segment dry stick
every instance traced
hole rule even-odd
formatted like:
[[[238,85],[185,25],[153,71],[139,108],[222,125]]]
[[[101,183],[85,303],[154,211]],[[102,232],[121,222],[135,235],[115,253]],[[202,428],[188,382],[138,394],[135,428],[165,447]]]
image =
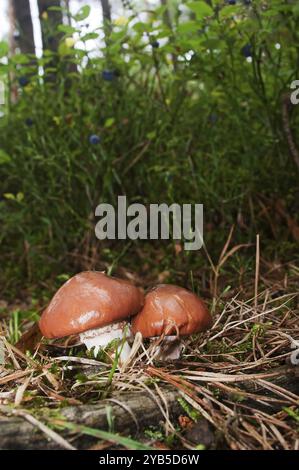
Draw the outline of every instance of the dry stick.
[[[158,408],[159,408],[162,415],[165,419],[165,421],[170,429],[174,429],[173,425],[169,419],[169,414],[167,405],[167,401],[166,404],[166,408],[165,410],[163,406],[163,402],[165,404],[165,400],[164,399],[162,403],[157,396],[146,384],[139,380],[138,381],[139,383],[142,388],[146,390],[151,397],[157,404]],[[158,394],[161,399],[161,393],[158,393]]]
[[[263,387],[280,396],[281,396],[286,399],[293,403],[295,406],[299,406],[299,396],[273,383],[267,381],[262,378],[258,378],[257,380],[257,384],[261,384]]]
[[[258,297],[258,286],[259,280],[260,260],[260,238],[258,233],[256,236],[256,259],[255,278],[255,299],[254,304],[255,312],[257,311]]]
[[[187,395],[193,400],[200,406],[205,410],[207,407],[210,412],[215,414],[216,410],[212,408],[211,404],[202,399],[193,392],[198,392],[202,393],[205,397],[209,392],[204,392],[202,388],[186,381],[181,378],[157,369],[153,367],[148,367],[147,372],[151,375],[155,375],[161,378],[174,386],[181,392]],[[220,427],[215,424],[213,420],[213,416],[209,415],[207,411],[204,415],[201,410],[202,415],[216,426],[214,427]],[[225,409],[229,413],[234,413],[223,404],[214,399],[220,407]],[[213,397],[209,396],[209,401],[211,401]]]
[[[58,356],[60,357],[56,357],[53,359],[53,363],[60,361],[75,362],[80,364],[89,365],[93,365],[95,366],[108,368],[108,364],[101,362],[97,360],[82,357],[70,356]]]
[[[275,415],[270,415],[260,410],[254,410],[255,415],[254,416],[260,420],[262,422],[264,421],[268,423],[272,423],[288,432],[292,432],[293,431],[291,427],[283,421],[278,419]],[[242,402],[239,406],[244,409],[252,411],[252,408],[251,408],[243,403]]]
[[[123,175],[127,174],[130,169],[139,161],[147,150],[151,143],[151,141],[147,141],[141,150],[134,159],[130,162],[126,168],[123,173]]]
[[[32,377],[33,373],[28,377],[27,377],[23,383],[18,387],[15,396],[15,406],[19,406],[23,400],[24,394],[29,384]]]
[[[289,450],[289,447],[282,435],[279,431],[273,424],[269,424],[269,426],[271,429],[273,433],[280,443],[284,450]]]
[[[5,338],[4,336],[2,339],[2,340],[12,361],[14,365],[15,369],[21,370],[21,368],[14,354],[10,344],[8,342]]]
[[[6,384],[7,383],[13,380],[17,380],[24,377],[25,376],[30,374],[34,371],[32,369],[28,369],[24,371],[18,371],[0,378],[0,385]]]
[[[217,295],[218,289],[218,281],[220,274],[220,270],[222,266],[226,263],[227,259],[231,257],[236,252],[241,248],[249,247],[251,245],[249,244],[240,244],[235,246],[228,251],[227,252],[233,234],[234,226],[232,226],[227,240],[219,258],[218,262],[214,270],[214,275],[213,296],[212,313],[215,311],[218,300],[219,300]]]
[[[113,403],[114,403],[126,410],[130,415],[135,423],[137,432],[139,432],[140,429],[138,421],[135,414],[129,406],[128,406],[124,403],[116,399],[112,398],[106,400]]]
[[[219,273],[221,265],[223,264],[222,261],[225,255],[230,243],[233,233],[234,229],[234,225],[232,225],[227,239],[225,244],[220,255],[217,265],[214,269],[214,278],[213,293],[213,297],[212,312],[214,313],[216,307],[217,301],[218,281]]]

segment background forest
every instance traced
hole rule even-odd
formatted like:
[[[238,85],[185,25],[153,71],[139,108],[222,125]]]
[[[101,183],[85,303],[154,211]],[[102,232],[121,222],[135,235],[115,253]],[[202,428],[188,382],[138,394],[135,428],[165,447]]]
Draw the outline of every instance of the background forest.
[[[0,121],[1,229],[1,285],[3,290],[37,281],[44,281],[55,274],[63,274],[69,270],[118,263],[134,266],[138,263],[155,271],[159,256],[159,271],[184,271],[188,277],[191,270],[201,269],[206,260],[203,250],[195,255],[182,253],[170,242],[126,244],[120,241],[111,245],[101,243],[94,238],[94,208],[101,202],[115,202],[117,195],[126,194],[130,202],[203,203],[205,211],[205,244],[211,256],[218,256],[231,227],[235,224],[234,241],[255,245],[256,233],[260,233],[263,255],[280,260],[292,259],[298,237],[298,153],[296,148],[297,112],[288,99],[291,84],[297,77],[299,60],[298,37],[299,8],[296,2],[272,1],[156,2],[125,2],[120,16],[111,17],[110,2],[102,1],[104,24],[86,32],[91,6],[83,4],[77,13],[70,13],[67,2],[44,0],[38,1],[44,53],[36,59],[29,1],[13,3],[14,25],[9,45],[4,39],[1,43],[1,76],[6,85],[6,98]],[[248,248],[245,259],[238,253],[233,270],[252,269]]]

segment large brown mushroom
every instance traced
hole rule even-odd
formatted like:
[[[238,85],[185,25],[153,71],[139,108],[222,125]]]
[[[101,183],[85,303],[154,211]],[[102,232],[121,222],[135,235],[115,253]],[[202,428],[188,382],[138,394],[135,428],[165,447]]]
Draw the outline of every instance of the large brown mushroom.
[[[156,338],[164,337],[161,344],[156,349],[156,358],[161,360],[178,359],[184,346],[181,337],[204,331],[210,327],[212,322],[211,316],[204,302],[197,296],[193,293],[179,286],[162,284],[154,288],[146,295],[144,307],[132,320],[132,331],[135,335],[139,331],[143,338]]]
[[[40,329],[43,335],[48,338],[58,338],[74,334],[80,334],[80,339],[88,349],[94,348],[94,354],[97,355],[99,348],[107,346],[112,340],[117,339],[122,343],[119,347],[120,362],[124,361],[130,353],[130,348],[127,339],[131,334],[127,319],[138,312],[143,304],[144,296],[138,288],[126,281],[108,276],[103,273],[94,271],[87,271],[76,275],[67,281],[56,293],[48,306],[42,314],[39,324]]]

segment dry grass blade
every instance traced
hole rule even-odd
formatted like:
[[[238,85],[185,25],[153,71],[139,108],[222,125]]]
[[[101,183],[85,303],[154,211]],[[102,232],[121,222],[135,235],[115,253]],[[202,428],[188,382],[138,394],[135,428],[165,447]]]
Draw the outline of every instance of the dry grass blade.
[[[257,310],[258,298],[258,286],[259,282],[260,262],[260,239],[258,234],[256,237],[256,259],[255,278],[255,311]],[[266,301],[265,299],[265,303],[266,305]]]
[[[22,385],[19,386],[16,393],[15,398],[15,406],[19,406],[21,403],[23,399],[24,394],[30,382],[32,375],[32,373],[30,376],[26,378]]]
[[[33,371],[30,369],[26,369],[28,370],[14,372],[5,376],[0,378],[0,385],[6,384],[6,383],[17,380],[25,376],[30,375]]]

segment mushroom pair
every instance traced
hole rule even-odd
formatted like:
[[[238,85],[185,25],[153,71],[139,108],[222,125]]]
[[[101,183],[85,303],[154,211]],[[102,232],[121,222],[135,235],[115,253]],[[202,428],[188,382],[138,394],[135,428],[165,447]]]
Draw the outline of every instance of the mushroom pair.
[[[75,334],[80,334],[80,341],[84,343],[88,350],[93,349],[96,356],[100,348],[104,348],[117,339],[119,343],[116,349],[120,364],[124,363],[128,358],[131,350],[129,343],[137,332],[141,333],[143,338],[163,338],[155,354],[161,359],[177,359],[183,347],[179,337],[206,330],[211,325],[211,317],[203,301],[194,294],[183,288],[171,285],[159,285],[148,293],[145,297],[140,289],[126,281],[108,276],[103,273],[94,271],[87,271],[76,275],[70,279],[59,289],[42,315],[39,323],[39,327],[43,335],[48,338],[57,338]],[[131,325],[130,316],[134,316]]]

